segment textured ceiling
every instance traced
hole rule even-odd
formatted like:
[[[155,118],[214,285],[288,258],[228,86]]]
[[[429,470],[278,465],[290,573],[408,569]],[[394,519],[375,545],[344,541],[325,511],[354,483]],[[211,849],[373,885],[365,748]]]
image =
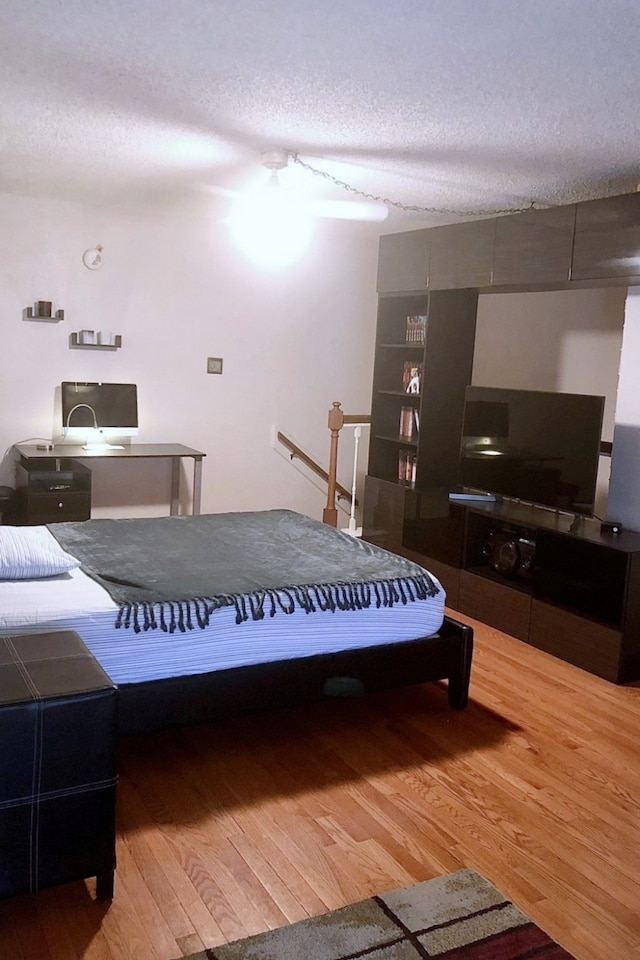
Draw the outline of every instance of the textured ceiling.
[[[239,187],[258,170],[261,150],[278,146],[361,190],[410,205],[460,211],[464,219],[503,208],[556,204],[634,190],[640,178],[640,114],[636,97],[640,88],[640,0],[156,0],[0,0],[0,191],[102,202],[146,202]],[[323,196],[346,199],[347,193],[291,163],[285,176],[302,180]],[[452,215],[419,215],[394,211],[388,222],[395,230],[460,219]]]

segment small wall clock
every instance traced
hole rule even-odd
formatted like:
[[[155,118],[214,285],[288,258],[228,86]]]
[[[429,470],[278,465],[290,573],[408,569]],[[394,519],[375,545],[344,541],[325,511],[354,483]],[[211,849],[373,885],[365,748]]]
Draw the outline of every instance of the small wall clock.
[[[95,270],[100,268],[103,263],[103,247],[101,245],[88,249],[83,253],[82,259],[83,263],[88,269]]]

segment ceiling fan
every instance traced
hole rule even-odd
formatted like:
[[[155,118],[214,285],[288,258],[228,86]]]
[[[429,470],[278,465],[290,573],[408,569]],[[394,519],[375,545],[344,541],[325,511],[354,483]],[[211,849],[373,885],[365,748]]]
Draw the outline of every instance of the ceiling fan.
[[[343,200],[328,199],[319,197],[308,188],[306,175],[297,179],[289,177],[286,183],[278,175],[289,168],[289,161],[308,172],[320,173],[313,168],[301,161],[296,153],[280,148],[271,148],[262,151],[260,155],[260,165],[270,173],[267,180],[258,172],[243,190],[231,190],[225,187],[213,186],[207,187],[208,191],[225,196],[234,203],[245,204],[254,204],[268,198],[276,207],[276,201],[290,202],[311,217],[339,219],[366,222],[383,222],[388,217],[388,208],[383,202],[365,199]]]

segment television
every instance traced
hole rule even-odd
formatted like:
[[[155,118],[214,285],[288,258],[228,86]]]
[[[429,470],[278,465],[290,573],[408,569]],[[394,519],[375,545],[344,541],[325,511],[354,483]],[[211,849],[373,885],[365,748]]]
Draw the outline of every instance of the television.
[[[84,441],[84,449],[100,448],[106,445],[117,446],[109,441],[138,435],[137,384],[93,382],[65,381],[61,385],[62,434],[67,438]]]
[[[544,506],[571,513],[589,515],[594,513],[602,427],[605,400],[602,396],[470,386],[466,388],[458,483],[467,491],[485,493]]]

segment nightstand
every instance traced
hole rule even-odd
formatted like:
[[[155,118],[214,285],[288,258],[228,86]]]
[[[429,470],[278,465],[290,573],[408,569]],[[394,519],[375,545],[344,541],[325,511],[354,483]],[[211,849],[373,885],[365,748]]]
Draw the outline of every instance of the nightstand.
[[[16,523],[29,525],[50,523],[60,521],[78,521],[90,519],[91,513],[91,470],[73,458],[51,458],[29,461],[23,460],[16,465]]]

